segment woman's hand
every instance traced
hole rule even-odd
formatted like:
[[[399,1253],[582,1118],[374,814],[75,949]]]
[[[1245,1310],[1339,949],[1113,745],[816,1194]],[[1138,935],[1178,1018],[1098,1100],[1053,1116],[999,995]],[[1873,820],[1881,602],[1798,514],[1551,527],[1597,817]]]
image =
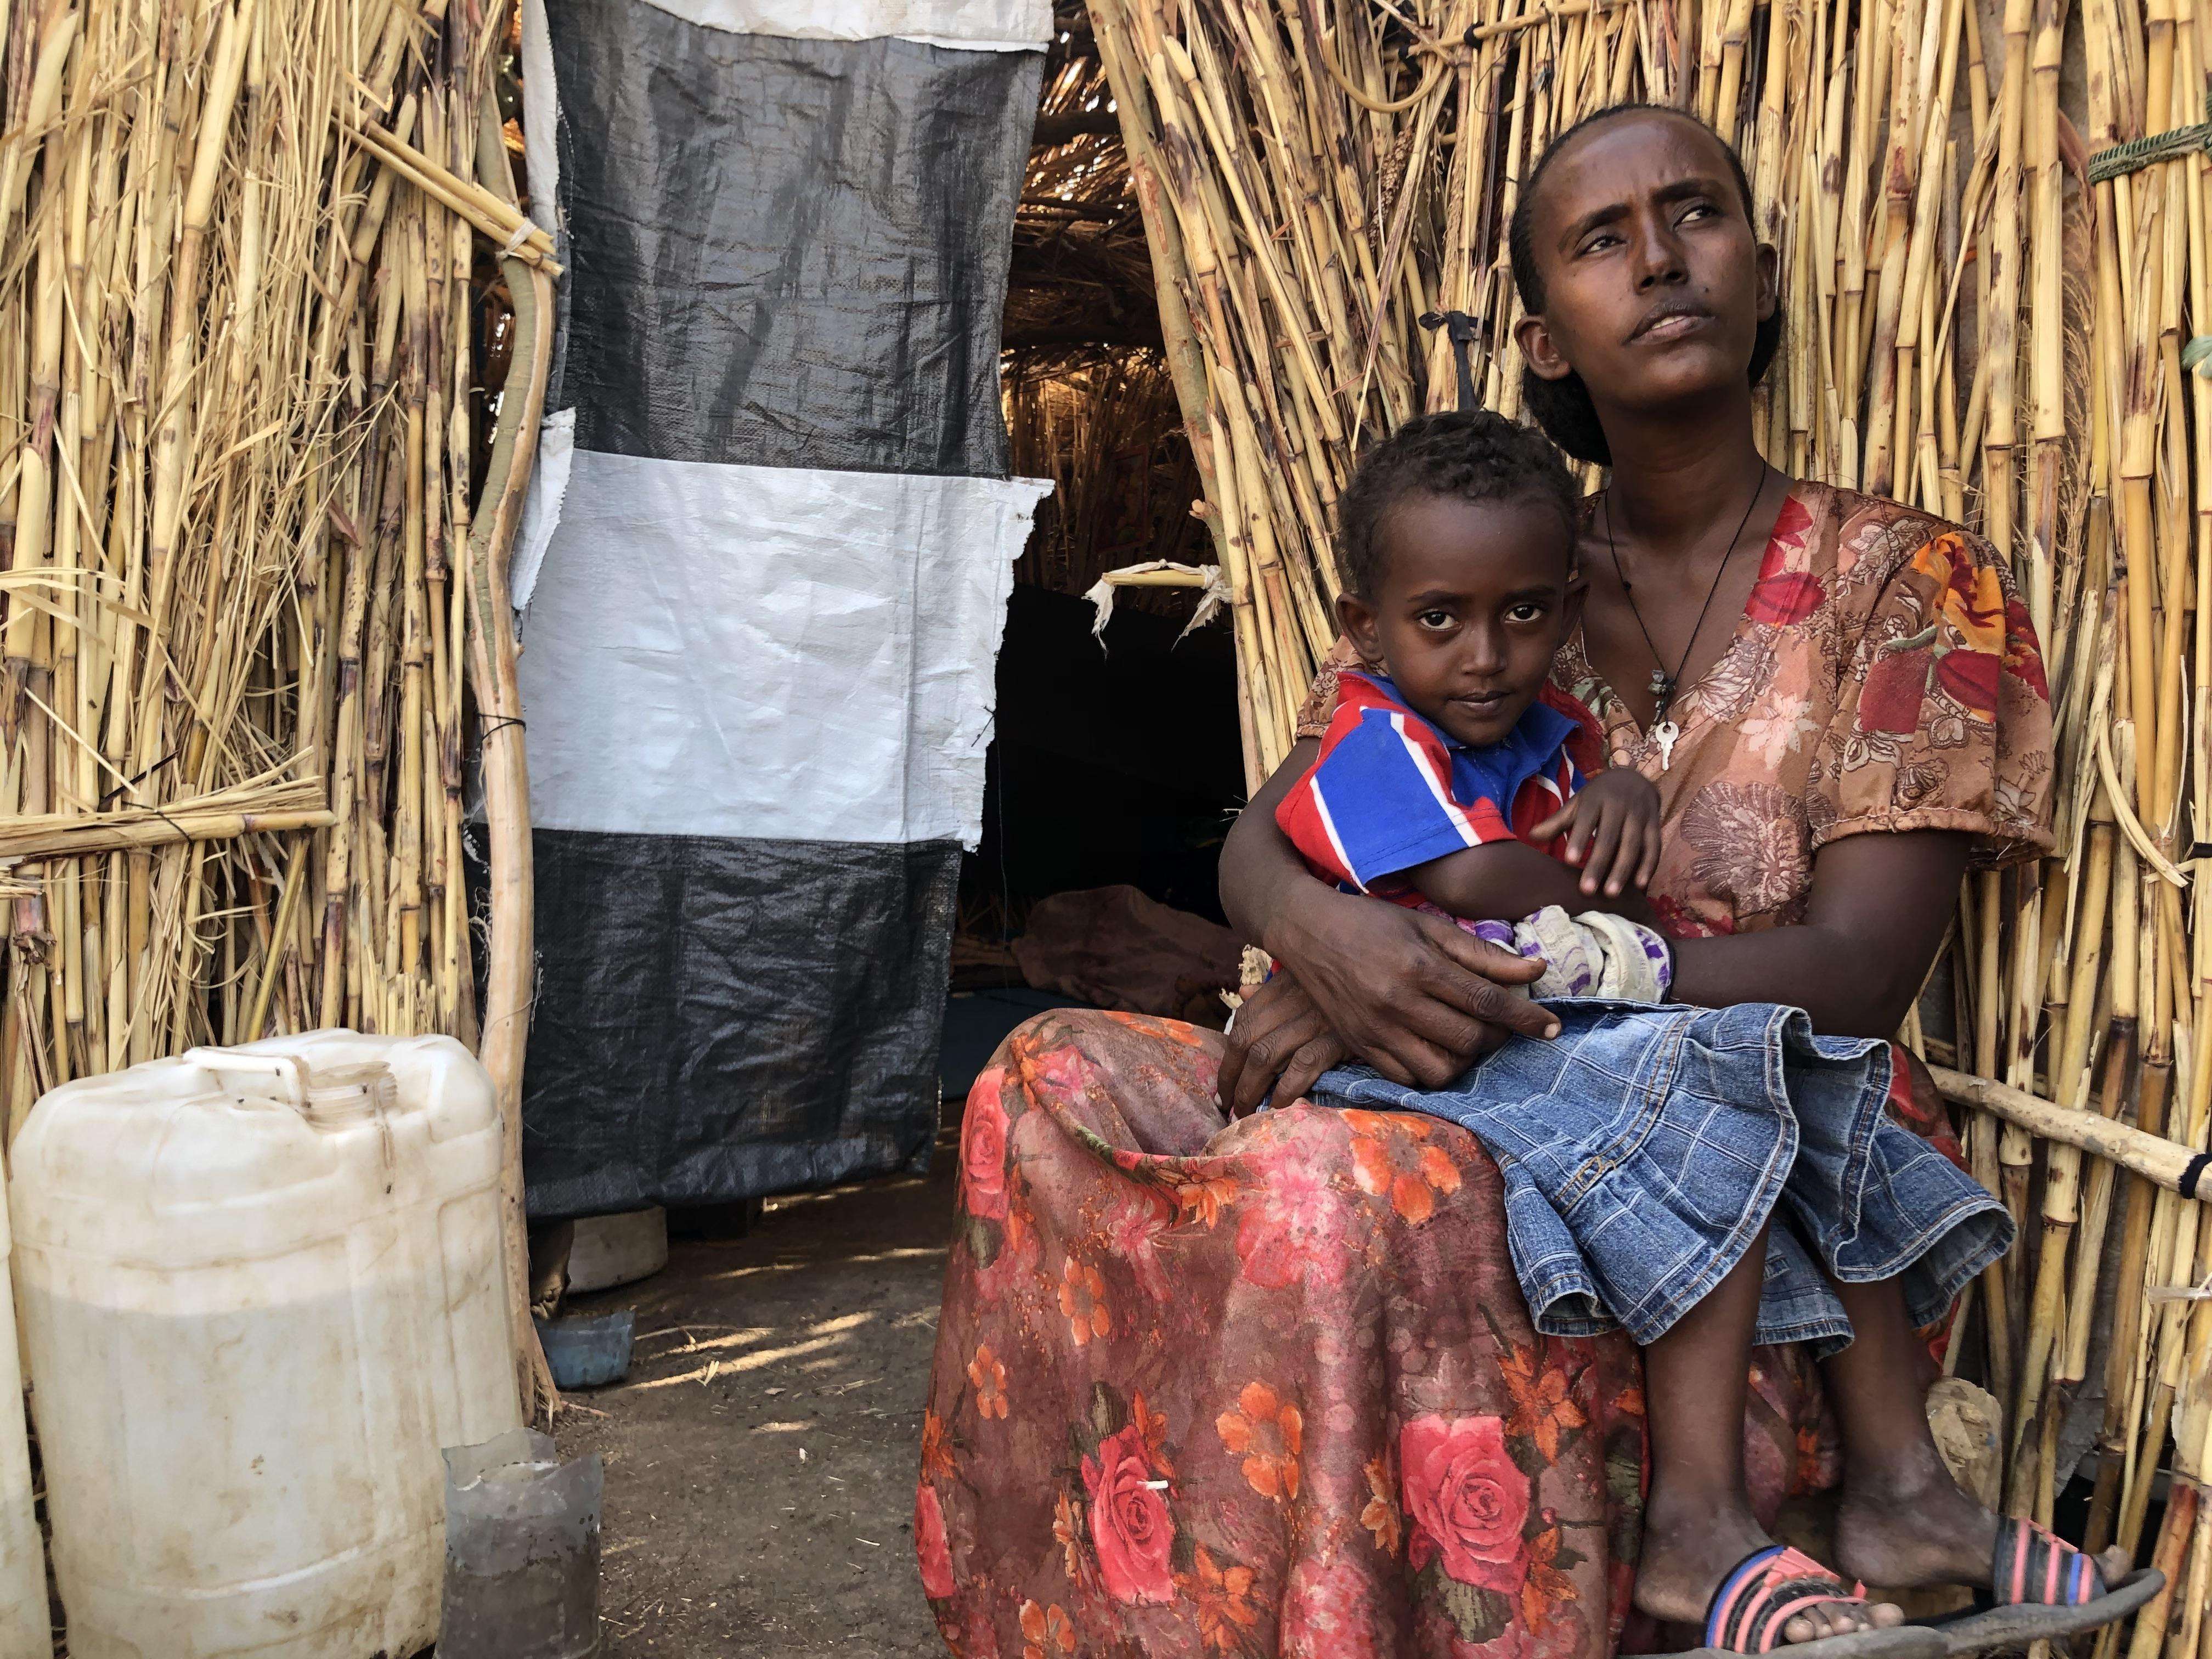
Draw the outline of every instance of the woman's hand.
[[[1486,945],[1448,922],[1363,896],[1342,894],[1313,876],[1275,821],[1276,807],[1317,757],[1317,742],[1299,741],[1231,828],[1221,860],[1221,898],[1232,926],[1276,958],[1283,989],[1266,988],[1246,1003],[1234,1024],[1220,1076],[1219,1099],[1238,1115],[1254,1109],[1283,1081],[1302,1092],[1329,1065],[1353,1054],[1399,1083],[1442,1088],[1513,1032],[1542,1038],[1556,1034],[1557,1021],[1540,1006],[1501,988],[1540,978],[1542,965]]]
[[[1349,1050],[1307,994],[1288,974],[1280,972],[1245,997],[1232,1022],[1217,1092],[1221,1103],[1233,1119],[1249,1115],[1273,1091],[1288,1102],[1304,1096],[1323,1073],[1350,1058]]]
[[[1254,1110],[1272,1091],[1293,1098],[1332,1064],[1355,1056],[1397,1082],[1425,1088],[1443,1088],[1510,1034],[1549,1038],[1559,1028],[1550,1012],[1504,988],[1534,981],[1543,965],[1476,939],[1449,922],[1364,896],[1340,894],[1309,878],[1285,905],[1267,944],[1279,965],[1278,977],[1247,1002],[1234,1023],[1220,1075],[1219,1098],[1234,1115]]]
[[[1660,801],[1655,785],[1632,769],[1616,766],[1596,774],[1563,807],[1530,831],[1529,841],[1540,845],[1564,832],[1569,832],[1565,861],[1583,872],[1579,885],[1583,895],[1619,898],[1625,893],[1643,893],[1656,873],[1662,848]]]

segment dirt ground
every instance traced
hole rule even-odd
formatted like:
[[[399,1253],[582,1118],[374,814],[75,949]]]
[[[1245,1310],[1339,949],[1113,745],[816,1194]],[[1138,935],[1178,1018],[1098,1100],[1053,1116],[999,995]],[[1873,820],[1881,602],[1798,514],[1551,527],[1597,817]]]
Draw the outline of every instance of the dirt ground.
[[[952,1211],[957,1156],[947,1130],[930,1176],[878,1182],[769,1201],[761,1224],[738,1241],[674,1243],[666,1271],[634,1285],[569,1302],[576,1314],[634,1306],[639,1314],[636,1358],[623,1384],[573,1396],[555,1431],[566,1455],[598,1451],[606,1464],[601,1602],[608,1659],[846,1656],[942,1656],[912,1550],[911,1515],[922,1413]]]

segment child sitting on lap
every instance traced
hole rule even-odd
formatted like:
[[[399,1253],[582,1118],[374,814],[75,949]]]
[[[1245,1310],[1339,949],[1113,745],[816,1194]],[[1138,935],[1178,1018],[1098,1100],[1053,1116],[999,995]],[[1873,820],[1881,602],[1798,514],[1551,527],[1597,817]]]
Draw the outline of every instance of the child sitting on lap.
[[[1548,680],[1553,655],[1573,622],[1581,594],[1572,569],[1571,483],[1544,440],[1491,416],[1497,453],[1471,445],[1466,487],[1504,492],[1474,500],[1431,495],[1402,501],[1346,562],[1342,625],[1365,662],[1387,664],[1387,677],[1346,672],[1317,764],[1279,807],[1279,823],[1317,872],[1346,888],[1455,919],[1469,932],[1550,963],[1532,993],[1540,997],[1597,994],[1658,1002],[1671,981],[1669,954],[1643,893],[1659,859],[1659,799],[1653,784],[1632,769],[1606,770],[1600,728],[1589,710]],[[1571,963],[1530,948],[1538,939],[1578,952]],[[1365,478],[1389,465],[1389,445],[1375,453]],[[1565,911],[1589,908],[1602,897],[1602,908],[1570,923]],[[1518,930],[1498,919],[1528,917]]]

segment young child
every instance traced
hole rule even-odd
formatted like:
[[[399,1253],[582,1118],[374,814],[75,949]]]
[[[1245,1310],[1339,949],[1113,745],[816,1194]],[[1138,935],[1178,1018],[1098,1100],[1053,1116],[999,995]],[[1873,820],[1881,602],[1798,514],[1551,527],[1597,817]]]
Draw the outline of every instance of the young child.
[[[1371,452],[1346,498],[1344,517],[1366,532],[1346,537],[1340,623],[1365,662],[1386,664],[1387,676],[1346,673],[1319,763],[1279,809],[1279,823],[1317,872],[1345,887],[1458,919],[1470,932],[1550,963],[1533,994],[1662,1001],[1671,976],[1668,950],[1643,892],[1659,860],[1659,805],[1655,786],[1632,769],[1607,770],[1597,721],[1583,706],[1549,682],[1553,656],[1577,618],[1581,590],[1573,568],[1576,495],[1565,465],[1541,436],[1487,412],[1419,420]],[[1442,485],[1377,502],[1393,476],[1441,438],[1449,452]]]
[[[1361,1065],[1336,1068],[1314,1087],[1316,1100],[1441,1115],[1471,1130],[1501,1167],[1510,1254],[1537,1329],[1561,1336],[1622,1328],[1644,1348],[1653,1375],[1744,1375],[1750,1344],[1807,1340],[1828,1354],[1851,1340],[1831,1285],[1897,1279],[1916,1325],[1935,1322],[1966,1283],[2009,1247],[2013,1228],[2002,1204],[1884,1115],[1892,1070],[1887,1043],[1815,1036],[1803,1012],[1778,1006],[1665,1006],[1668,953],[1644,894],[1660,852],[1660,801],[1651,784],[1629,769],[1605,769],[1595,720],[1548,682],[1553,656],[1577,619],[1577,492],[1559,455],[1534,432],[1486,412],[1417,418],[1368,452],[1340,505],[1343,629],[1376,673],[1346,673],[1317,763],[1279,808],[1279,822],[1317,872],[1398,904],[1433,907],[1549,964],[1534,989],[1561,1024],[1555,1040],[1513,1039],[1441,1092],[1401,1086]],[[1770,1542],[1726,1574],[1707,1608],[1706,1645],[1753,1653],[1810,1635],[1895,1625],[1898,1609],[1873,1606],[1807,1556]],[[1672,1443],[1710,1446],[1713,1466],[1741,1455],[1741,1423],[1666,1423]]]

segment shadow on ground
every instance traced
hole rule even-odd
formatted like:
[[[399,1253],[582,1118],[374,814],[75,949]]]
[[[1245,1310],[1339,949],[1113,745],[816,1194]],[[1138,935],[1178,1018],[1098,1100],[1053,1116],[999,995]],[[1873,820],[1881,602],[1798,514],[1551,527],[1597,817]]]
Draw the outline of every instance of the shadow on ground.
[[[624,1384],[574,1396],[555,1430],[565,1455],[599,1451],[606,1463],[602,1597],[607,1657],[741,1656],[942,1656],[915,1565],[910,1522],[922,1413],[953,1206],[957,1131],[946,1130],[931,1175],[769,1201],[761,1224],[739,1241],[675,1243],[666,1271],[637,1285],[571,1302],[572,1313],[637,1309],[637,1357]]]

